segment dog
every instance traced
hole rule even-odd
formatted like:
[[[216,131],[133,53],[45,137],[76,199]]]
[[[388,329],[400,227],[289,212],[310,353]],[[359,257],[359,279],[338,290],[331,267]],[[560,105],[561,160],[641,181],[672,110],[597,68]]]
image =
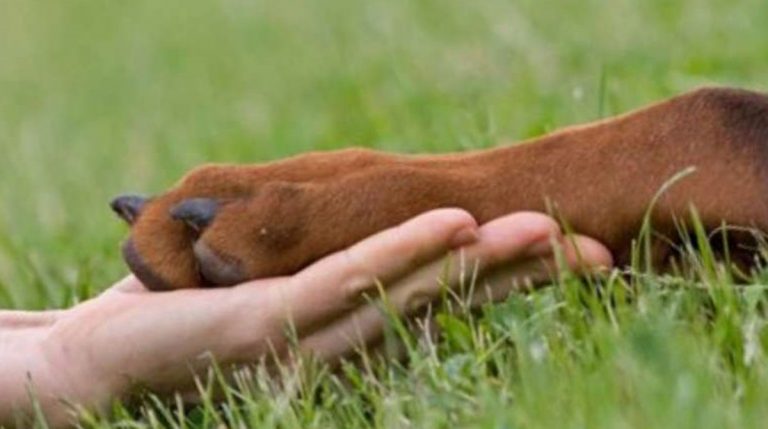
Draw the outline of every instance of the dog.
[[[668,237],[678,235],[679,219],[690,215],[693,206],[708,233],[726,224],[768,231],[768,95],[732,88],[701,88],[611,119],[565,129],[519,144],[457,154],[421,156],[405,156],[364,149],[353,149],[307,154],[267,164],[245,165],[206,165],[191,171],[167,192],[149,199],[128,194],[112,200],[111,208],[130,225],[130,236],[121,247],[127,265],[149,289],[158,290],[235,285],[245,280],[292,274],[323,256],[346,247],[374,233],[396,225],[420,213],[440,207],[457,207],[467,210],[481,223],[518,210],[555,211],[576,232],[594,237],[607,245],[619,265],[629,264],[632,245],[648,215],[655,232]],[[662,259],[675,244],[656,239],[654,250]],[[660,189],[674,177],[689,168],[693,172]]]

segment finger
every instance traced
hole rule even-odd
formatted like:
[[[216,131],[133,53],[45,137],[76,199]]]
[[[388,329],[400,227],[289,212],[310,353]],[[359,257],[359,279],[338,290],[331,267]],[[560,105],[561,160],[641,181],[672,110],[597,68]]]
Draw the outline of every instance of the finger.
[[[439,297],[444,284],[455,287],[470,275],[475,266],[480,273],[502,263],[517,262],[538,258],[552,251],[552,240],[560,240],[560,229],[554,220],[541,213],[523,212],[506,216],[485,225],[480,229],[480,238],[478,242],[465,248],[447,263],[445,258],[439,258],[414,271],[397,282],[387,290],[387,299],[392,310],[401,315],[412,314]],[[300,342],[301,348],[316,354],[325,359],[347,354],[361,345],[375,341],[381,337],[386,321],[380,309],[372,305],[366,305],[304,338]],[[522,277],[533,274],[524,267],[516,274]],[[461,264],[461,260],[470,262]]]
[[[560,243],[556,242],[545,246],[533,239],[528,249],[519,254],[541,254],[501,266],[482,276],[467,303],[475,308],[485,303],[503,300],[511,293],[529,289],[555,279],[559,269],[553,252],[558,251],[553,246],[560,246],[568,269],[581,273],[605,269],[612,266],[612,257],[609,251],[600,243],[588,237],[582,236],[573,236]],[[303,351],[314,354],[321,359],[334,361],[340,358],[354,355],[360,349],[374,343],[380,343],[387,320],[379,308],[365,308],[301,341],[300,347]],[[430,302],[429,297],[419,293],[413,294],[426,282],[439,283],[435,280],[444,268],[432,263],[413,278],[403,282],[403,286],[393,286],[389,298],[390,302],[405,315],[413,314],[420,310],[426,302]],[[460,276],[467,276],[466,273],[454,272],[452,280],[454,287]],[[514,253],[518,249],[512,249],[514,261]],[[542,256],[547,252],[550,256]]]
[[[580,275],[601,271],[612,267],[613,259],[608,249],[600,243],[588,237],[577,235],[565,238],[562,243],[555,243],[556,248],[552,248],[549,256],[531,258],[509,265],[501,266],[485,275],[478,281],[468,302],[471,306],[476,307],[486,303],[504,300],[513,292],[528,291],[539,286],[550,283],[556,280],[561,269],[567,269]],[[554,254],[561,250],[565,267],[558,266],[558,259]]]
[[[286,313],[299,332],[305,327],[314,326],[360,305],[365,294],[375,289],[378,282],[385,284],[404,275],[420,265],[439,257],[455,247],[470,243],[477,239],[477,223],[467,212],[457,209],[439,209],[418,216],[397,227],[379,233],[345,250],[325,258],[293,277],[289,284],[278,289]]]
[[[353,335],[346,338],[333,338],[330,333],[326,336],[327,344],[307,342],[299,342],[300,355],[310,355],[334,368],[343,361],[351,363],[358,367],[366,365],[373,360],[383,358],[389,361],[398,361],[407,357],[409,349],[409,343],[398,335],[387,336],[384,329],[373,332],[370,338],[363,338],[360,331],[356,330]],[[413,334],[412,338],[421,343],[433,343],[440,334],[440,330],[432,314],[422,312],[414,315],[406,322],[408,328]],[[391,321],[384,320],[384,326]]]
[[[572,270],[577,274],[586,274],[609,269],[614,266],[613,256],[607,247],[595,239],[585,236],[576,234],[576,235],[567,236],[563,242],[563,251],[568,268]]]

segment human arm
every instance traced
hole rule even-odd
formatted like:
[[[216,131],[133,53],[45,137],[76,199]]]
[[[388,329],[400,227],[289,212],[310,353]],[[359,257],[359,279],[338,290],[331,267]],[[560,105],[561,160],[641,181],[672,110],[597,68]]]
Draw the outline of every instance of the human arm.
[[[0,423],[11,424],[13,411],[29,414],[34,409],[26,389],[31,388],[51,426],[65,425],[70,419],[65,400],[100,410],[116,398],[124,398],[137,382],[158,393],[194,392],[194,376],[208,370],[213,355],[220,365],[257,361],[270,353],[282,354],[290,345],[285,333],[289,324],[296,332],[299,349],[331,362],[352,352],[361,343],[373,343],[380,337],[387,320],[364,296],[376,296],[378,284],[386,285],[387,298],[397,312],[407,315],[439,297],[446,253],[461,248],[464,260],[476,263],[481,274],[506,265],[508,276],[543,281],[549,276],[543,268],[552,263],[552,244],[562,244],[569,265],[587,267],[611,265],[610,254],[598,243],[583,236],[565,241],[553,219],[538,213],[518,213],[500,218],[480,228],[465,211],[445,209],[423,214],[395,228],[379,233],[341,252],[326,257],[294,276],[253,281],[233,288],[180,290],[166,293],[148,293],[136,279],[129,276],[98,297],[66,310],[47,313],[0,313],[0,360],[8,363],[0,371]],[[455,268],[443,283],[456,284],[464,273]],[[510,292],[508,285],[495,292],[495,300]],[[577,258],[574,246],[578,247],[581,258]]]

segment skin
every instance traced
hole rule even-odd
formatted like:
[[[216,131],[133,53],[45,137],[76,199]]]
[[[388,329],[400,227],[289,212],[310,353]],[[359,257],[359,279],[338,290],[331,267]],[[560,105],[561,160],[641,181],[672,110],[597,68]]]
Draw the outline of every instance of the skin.
[[[585,271],[612,266],[611,254],[601,243],[583,236],[563,237],[556,222],[544,214],[525,212],[504,216],[479,227],[473,217],[460,209],[441,209],[422,214],[398,226],[379,233],[319,261],[292,276],[257,280],[230,288],[177,290],[163,293],[151,293],[133,276],[126,277],[98,297],[66,310],[41,312],[0,311],[0,425],[13,426],[19,417],[32,413],[27,389],[35,392],[40,408],[54,428],[73,423],[71,412],[63,400],[101,411],[114,399],[126,399],[138,382],[159,394],[194,394],[194,376],[205,373],[214,355],[221,366],[258,361],[274,352],[281,356],[289,349],[284,330],[289,323],[296,328],[299,352],[310,353],[331,364],[351,355],[361,345],[374,345],[381,337],[386,318],[365,296],[376,296],[378,283],[385,285],[389,302],[398,313],[409,317],[440,296],[441,289],[436,279],[446,274],[447,285],[456,285],[465,273],[458,269],[445,274],[445,254],[463,258],[464,266],[477,267],[487,288],[480,288],[470,302],[475,305],[505,297],[521,285],[548,281],[554,265],[554,248],[561,249],[567,263],[572,269]]]

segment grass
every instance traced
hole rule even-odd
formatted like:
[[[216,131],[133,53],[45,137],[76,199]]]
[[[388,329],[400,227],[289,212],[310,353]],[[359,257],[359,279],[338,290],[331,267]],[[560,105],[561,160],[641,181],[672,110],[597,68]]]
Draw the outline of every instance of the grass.
[[[357,145],[404,152],[465,150],[537,135],[560,126],[608,116],[710,82],[765,90],[768,67],[768,3],[763,1],[497,0],[328,0],[324,1],[160,0],[51,2],[0,0],[0,246],[0,308],[56,308],[87,298],[125,273],[116,245],[126,231],[107,209],[109,197],[126,190],[151,192],[165,188],[192,166],[209,161],[266,161],[309,150]],[[497,428],[604,427],[763,427],[768,417],[768,377],[765,275],[737,290],[711,260],[704,258],[699,269],[678,278],[640,274],[627,281],[614,273],[587,288],[566,275],[551,288],[486,308],[480,316],[445,310],[440,313],[447,334],[437,345],[413,349],[410,365],[374,364],[369,372],[351,369],[344,384],[318,367],[271,382],[249,378],[232,387],[229,402],[185,409],[148,398],[133,407],[117,407],[114,417],[83,423],[87,427],[491,427]]]

